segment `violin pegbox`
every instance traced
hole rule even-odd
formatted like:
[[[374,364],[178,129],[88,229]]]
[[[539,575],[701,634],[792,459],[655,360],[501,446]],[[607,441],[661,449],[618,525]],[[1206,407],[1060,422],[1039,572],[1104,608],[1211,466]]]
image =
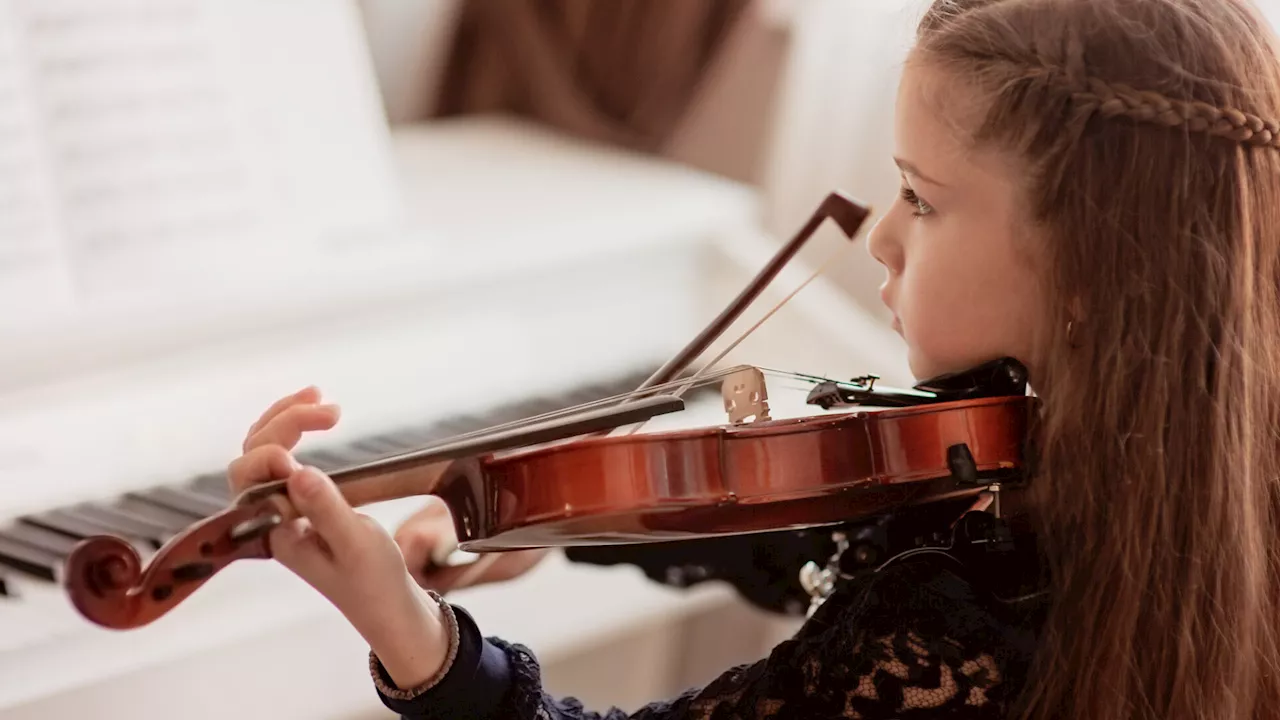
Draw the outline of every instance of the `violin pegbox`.
[[[731,424],[740,424],[771,419],[766,385],[763,372],[757,367],[746,367],[727,376],[722,384],[722,399]]]

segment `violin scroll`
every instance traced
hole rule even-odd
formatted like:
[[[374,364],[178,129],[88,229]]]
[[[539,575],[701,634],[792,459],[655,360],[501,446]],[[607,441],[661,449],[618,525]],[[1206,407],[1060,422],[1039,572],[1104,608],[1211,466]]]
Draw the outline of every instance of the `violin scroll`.
[[[154,621],[179,604],[223,568],[235,560],[245,558],[271,558],[266,534],[282,520],[271,504],[248,507],[233,507],[196,524],[169,542],[151,558],[144,573],[142,559],[132,545],[114,536],[91,537],[81,542],[73,549],[66,562],[66,588],[71,601],[80,613],[96,624],[113,629],[135,628]]]

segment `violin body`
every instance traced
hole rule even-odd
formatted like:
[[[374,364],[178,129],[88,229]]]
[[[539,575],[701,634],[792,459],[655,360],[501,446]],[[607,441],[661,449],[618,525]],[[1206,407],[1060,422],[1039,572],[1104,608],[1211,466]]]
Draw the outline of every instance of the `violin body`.
[[[501,457],[474,458],[455,463],[434,492],[450,507],[462,549],[484,551],[571,545],[602,545],[809,527],[875,514],[897,506],[979,492],[997,478],[1014,477],[1023,470],[1026,430],[1034,399],[1024,395],[947,402],[877,411],[863,411],[641,435],[598,438]]]

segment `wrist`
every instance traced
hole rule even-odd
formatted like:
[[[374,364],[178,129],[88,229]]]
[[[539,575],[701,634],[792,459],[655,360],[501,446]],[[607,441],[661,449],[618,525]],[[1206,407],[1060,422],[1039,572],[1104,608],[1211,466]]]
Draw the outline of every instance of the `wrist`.
[[[358,629],[370,646],[372,654],[380,661],[388,676],[399,690],[412,690],[414,694],[422,692],[438,682],[447,672],[457,646],[457,624],[452,612],[439,596],[422,591],[414,584],[403,598],[403,606],[399,608],[386,608],[387,612],[379,613],[370,627]]]

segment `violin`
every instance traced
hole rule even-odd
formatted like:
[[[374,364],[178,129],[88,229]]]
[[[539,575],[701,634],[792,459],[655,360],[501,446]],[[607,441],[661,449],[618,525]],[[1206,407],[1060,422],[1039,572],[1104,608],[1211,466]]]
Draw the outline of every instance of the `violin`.
[[[352,507],[413,496],[436,495],[449,507],[461,550],[480,553],[556,546],[629,544],[823,526],[910,505],[975,496],[990,497],[990,489],[1019,478],[1026,465],[1025,441],[1034,400],[1026,394],[1025,369],[1010,359],[926,382],[908,390],[879,387],[873,374],[845,382],[791,375],[813,384],[805,404],[823,412],[774,419],[763,369],[748,365],[684,375],[686,368],[731,324],[827,218],[852,241],[871,211],[840,193],[831,193],[804,226],[712,323],[635,391],[612,398],[451,438],[417,450],[329,473]],[[235,560],[272,558],[269,531],[299,515],[289,501],[283,479],[246,489],[222,512],[194,524],[159,548],[145,568],[133,546],[122,538],[101,536],[83,539],[68,557],[64,583],[73,605],[89,621],[111,629],[132,629],[159,619]],[[717,382],[728,422],[659,432],[614,431],[687,409],[682,394]]]

